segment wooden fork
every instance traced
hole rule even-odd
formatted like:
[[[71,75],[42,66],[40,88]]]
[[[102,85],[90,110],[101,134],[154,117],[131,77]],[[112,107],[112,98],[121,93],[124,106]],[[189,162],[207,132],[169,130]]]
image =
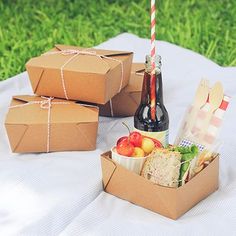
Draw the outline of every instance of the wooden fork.
[[[195,124],[196,120],[196,117],[200,108],[204,106],[206,104],[209,93],[209,81],[206,79],[202,79],[200,83],[196,92],[194,100],[192,105],[192,109],[187,119],[186,126],[186,134],[191,136],[192,134],[192,129]]]

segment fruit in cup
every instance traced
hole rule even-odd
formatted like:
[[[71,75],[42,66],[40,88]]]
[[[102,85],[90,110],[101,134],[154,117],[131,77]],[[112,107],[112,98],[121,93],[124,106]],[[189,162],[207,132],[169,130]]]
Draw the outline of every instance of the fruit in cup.
[[[141,147],[143,151],[147,154],[151,153],[155,147],[155,144],[152,139],[148,138],[143,138]]]
[[[145,155],[144,151],[142,151],[144,150],[139,147],[134,147],[134,150],[132,154],[132,157],[144,157]]]
[[[137,145],[141,146],[142,140],[142,136],[141,134],[137,132],[133,132],[131,133],[129,128],[124,122],[123,125],[127,128],[129,132],[129,136],[124,136],[118,139],[116,149],[118,154],[126,156],[132,156],[133,154],[139,156],[144,153],[142,152],[139,150],[138,150],[134,148],[138,146]]]
[[[120,142],[124,141],[124,140],[128,141],[128,136],[124,136],[120,138],[119,138],[116,145],[118,146]]]
[[[133,131],[135,132],[131,132],[129,136],[130,138],[130,142],[136,147],[141,147],[142,143],[142,136],[139,132]]]
[[[147,138],[152,140],[154,142],[155,146],[155,147],[159,148],[163,148],[163,147],[162,143],[158,140],[147,136],[143,136],[143,138]]]
[[[132,132],[130,132],[130,130],[128,126],[124,123],[122,125],[126,126],[129,132],[129,136],[124,136],[118,139],[116,147],[116,150],[118,154],[129,157],[143,157],[151,153],[155,147],[162,147],[162,144],[157,140],[150,137],[144,136],[140,133],[136,131]]]
[[[127,156],[131,156],[132,155],[134,151],[134,147],[132,143],[131,144],[128,137],[122,137],[122,140],[119,141],[116,147],[117,153],[121,155]]]

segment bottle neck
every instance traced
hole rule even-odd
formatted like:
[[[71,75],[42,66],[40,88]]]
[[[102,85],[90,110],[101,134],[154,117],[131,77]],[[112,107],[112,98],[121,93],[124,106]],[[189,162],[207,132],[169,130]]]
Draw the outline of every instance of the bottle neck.
[[[144,74],[143,85],[142,89],[141,102],[143,104],[151,104],[151,73],[146,70]],[[156,104],[159,105],[163,105],[163,95],[162,80],[162,76],[161,71],[157,71],[155,75],[156,79],[155,87],[156,95]]]

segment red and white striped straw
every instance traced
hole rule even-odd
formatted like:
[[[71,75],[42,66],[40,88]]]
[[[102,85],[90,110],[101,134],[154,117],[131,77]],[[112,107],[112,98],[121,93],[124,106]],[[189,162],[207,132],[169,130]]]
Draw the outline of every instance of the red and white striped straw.
[[[155,38],[155,23],[156,25],[155,18],[155,0],[151,0],[151,70],[152,68],[151,73],[151,116],[152,120],[155,120],[156,114],[156,85],[155,68],[155,59],[156,55]]]

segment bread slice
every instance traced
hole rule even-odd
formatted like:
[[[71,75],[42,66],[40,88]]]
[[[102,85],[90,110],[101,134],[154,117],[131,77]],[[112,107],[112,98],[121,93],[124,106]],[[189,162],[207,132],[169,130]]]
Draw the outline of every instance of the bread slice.
[[[178,187],[179,179],[179,175],[181,163],[181,156],[180,152],[176,151],[172,151],[168,149],[159,149],[157,148],[153,150],[153,151],[147,158],[143,166],[143,168],[140,175],[156,184],[169,187]]]

